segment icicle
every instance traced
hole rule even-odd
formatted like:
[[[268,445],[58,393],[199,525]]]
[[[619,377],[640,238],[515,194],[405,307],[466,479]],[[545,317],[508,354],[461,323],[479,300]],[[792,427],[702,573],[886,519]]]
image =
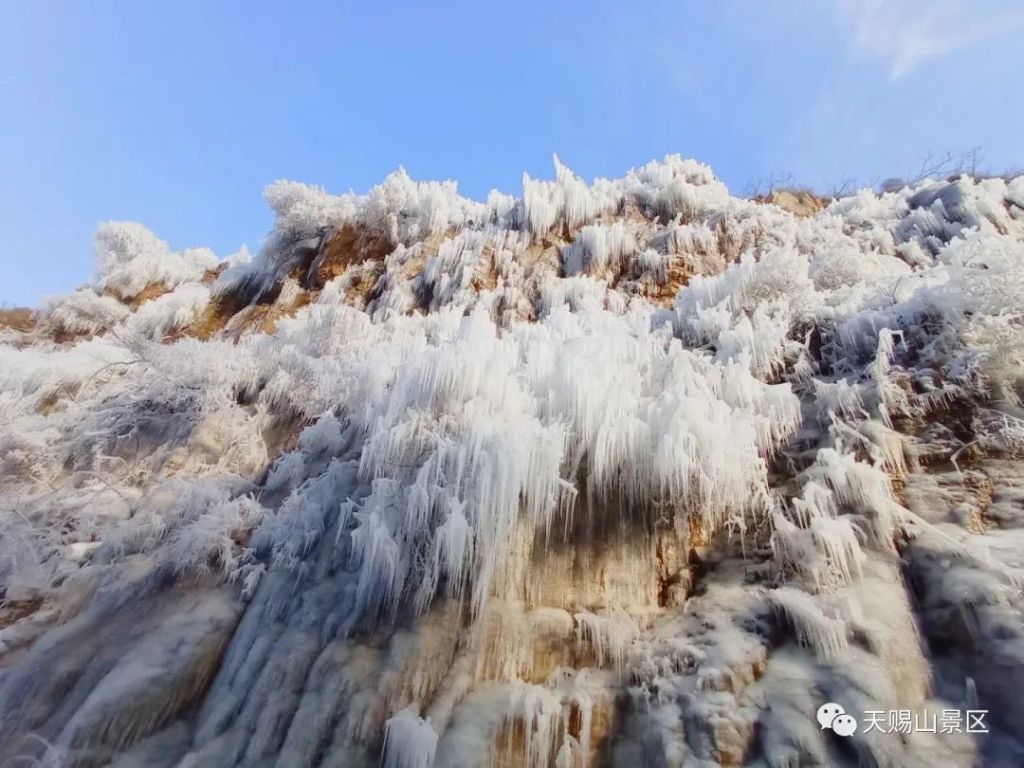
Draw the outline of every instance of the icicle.
[[[866,557],[861,549],[856,533],[856,529],[846,518],[817,517],[811,521],[810,528],[813,539],[820,550],[826,554],[831,565],[838,570],[843,583],[849,584],[856,578],[860,578]]]
[[[453,498],[446,521],[436,530],[435,539],[434,566],[438,571],[442,570],[448,575],[448,595],[457,599],[461,598],[472,557],[473,534],[464,512],[465,504]]]
[[[640,632],[635,621],[620,608],[607,609],[603,614],[596,614],[586,611],[575,614],[574,618],[577,623],[577,646],[590,645],[596,653],[598,667],[610,662],[616,670],[621,670],[629,647]]]
[[[863,404],[860,390],[857,385],[850,383],[844,378],[832,383],[824,382],[818,379],[813,382],[815,397],[819,405],[818,420],[824,424],[829,422],[833,413],[848,419],[854,419],[863,412]]]
[[[397,600],[401,565],[399,547],[377,511],[366,513],[354,513],[358,523],[356,529],[351,533],[353,558],[354,563],[360,565],[359,579],[357,587],[357,601],[360,606],[377,610]]]
[[[890,479],[883,471],[857,460],[849,454],[841,454],[833,449],[823,449],[818,452],[815,465],[807,471],[811,477],[824,480],[842,503],[851,504],[855,510],[866,514],[872,522],[876,539],[885,546],[891,546],[891,541],[894,515],[899,508],[893,499]]]
[[[411,708],[399,711],[386,721],[382,763],[385,768],[431,768],[434,762],[438,741],[438,735],[433,728],[429,716],[425,719],[420,717]]]
[[[620,220],[608,226],[600,224],[584,226],[572,244],[563,249],[562,255],[565,274],[571,276],[584,272],[591,275],[600,275],[609,269],[614,275],[622,271],[624,259],[634,254],[637,246],[632,234]]]
[[[525,734],[525,768],[547,768],[556,752],[562,724],[562,703],[549,689],[536,685],[521,683],[514,693],[511,726],[517,720],[521,723]]]
[[[816,604],[814,598],[805,592],[789,587],[781,587],[768,593],[768,598],[792,625],[800,642],[810,646],[814,649],[819,659],[823,660],[842,654],[848,647],[847,629],[844,621],[826,616]]]
[[[871,372],[874,379],[879,400],[879,411],[886,426],[892,427],[892,415],[907,414],[911,411],[910,401],[906,392],[897,384],[893,382],[890,376],[891,368],[891,362],[895,351],[894,341],[897,336],[903,337],[901,332],[894,332],[886,328],[880,331],[878,337],[878,344],[875,359],[871,366]]]

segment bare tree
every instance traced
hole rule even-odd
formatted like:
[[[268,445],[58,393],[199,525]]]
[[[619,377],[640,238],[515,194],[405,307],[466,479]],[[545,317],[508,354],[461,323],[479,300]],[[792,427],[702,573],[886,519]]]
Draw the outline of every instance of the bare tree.
[[[917,166],[902,176],[889,177],[874,187],[881,193],[897,191],[908,186],[913,187],[927,180],[947,179],[951,180],[963,174],[976,178],[985,175],[981,169],[982,157],[981,147],[974,147],[962,152],[947,151],[940,153],[928,152],[920,157]]]
[[[828,197],[834,199],[851,196],[860,187],[860,183],[856,177],[846,177],[835,183],[830,186],[827,193]]]
[[[759,178],[748,181],[744,188],[744,196],[750,199],[762,198],[766,197],[776,190],[787,188],[793,188],[794,183],[792,174],[787,172],[774,172],[763,176]]]

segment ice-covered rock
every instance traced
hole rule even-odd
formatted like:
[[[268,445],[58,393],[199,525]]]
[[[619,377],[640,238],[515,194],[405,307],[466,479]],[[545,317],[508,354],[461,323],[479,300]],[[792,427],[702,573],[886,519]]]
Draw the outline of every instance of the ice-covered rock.
[[[516,766],[578,768],[591,766],[1020,765],[1024,751],[1021,512],[1024,498],[1024,181],[961,178],[798,206],[733,198],[706,166],[673,155],[615,179],[587,183],[556,160],[554,181],[526,179],[521,200],[495,192],[483,203],[460,197],[453,182],[415,182],[401,169],[367,194],[334,196],[316,187],[279,181],[266,190],[277,224],[258,254],[219,261],[202,248],[176,252],[139,224],[104,224],[96,236],[97,279],[0,336],[0,761],[79,766]],[[990,734],[867,731],[866,712],[918,714],[987,709]],[[815,714],[824,702],[838,702],[863,723],[850,737],[820,727]]]

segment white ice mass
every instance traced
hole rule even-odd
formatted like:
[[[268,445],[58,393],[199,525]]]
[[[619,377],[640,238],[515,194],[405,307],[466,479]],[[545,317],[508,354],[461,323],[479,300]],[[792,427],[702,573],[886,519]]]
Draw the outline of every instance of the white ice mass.
[[[554,181],[524,178],[522,199],[493,192],[483,204],[460,197],[453,182],[415,182],[401,169],[367,194],[336,196],[297,182],[275,182],[265,193],[278,221],[259,252],[219,260],[206,248],[176,252],[138,223],[104,223],[96,233],[96,280],[35,312],[30,329],[0,328],[0,765],[219,767],[223,766],[586,767],[1013,766],[1024,764],[1024,365],[1024,178],[940,178],[884,195],[867,190],[798,214],[770,202],[733,197],[707,166],[672,155],[615,179],[586,183],[555,159]],[[817,726],[816,709],[827,701],[851,711],[987,708],[991,733],[834,734]]]

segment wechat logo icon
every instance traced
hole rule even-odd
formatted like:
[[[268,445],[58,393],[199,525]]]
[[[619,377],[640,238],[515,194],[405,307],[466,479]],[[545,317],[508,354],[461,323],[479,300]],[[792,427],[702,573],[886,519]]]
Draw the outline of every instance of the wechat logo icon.
[[[858,728],[858,723],[854,717],[846,713],[843,707],[833,702],[829,702],[819,707],[817,711],[817,720],[822,730],[829,729],[838,735],[844,737],[852,736]]]

